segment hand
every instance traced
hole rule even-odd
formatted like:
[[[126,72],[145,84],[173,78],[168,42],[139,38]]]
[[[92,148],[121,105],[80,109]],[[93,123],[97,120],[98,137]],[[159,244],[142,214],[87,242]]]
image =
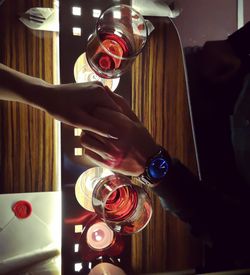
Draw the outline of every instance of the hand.
[[[237,74],[241,66],[241,62],[239,58],[234,54],[233,50],[230,45],[226,40],[221,41],[209,41],[205,43],[201,51],[201,66],[202,70],[201,72],[204,78],[212,83],[222,83],[228,81]]]
[[[96,117],[95,112],[98,107],[104,107],[119,112],[121,109],[110,96],[110,95],[100,82],[90,82],[90,83],[55,85],[54,84],[48,94],[48,98],[43,99],[44,109],[57,119],[67,124],[97,133],[98,134],[107,137],[113,137],[115,133],[115,130],[113,125],[107,121],[103,121],[102,117]]]
[[[94,82],[75,84],[52,85],[38,78],[32,77],[14,70],[0,63],[0,100],[10,100],[24,103],[48,112],[53,116],[61,121],[76,127],[86,129],[107,137],[112,137],[114,130],[113,126],[110,124],[94,117],[95,109],[97,107],[105,107],[117,111],[121,111],[121,108],[112,99],[107,91],[100,82]]]
[[[82,144],[85,149],[85,154],[97,165],[106,167],[124,175],[137,176],[143,173],[145,168],[146,162],[148,158],[157,153],[159,149],[152,137],[147,130],[141,123],[133,112],[123,98],[110,92],[109,93],[113,99],[120,107],[122,109],[123,113],[110,110],[106,108],[98,108],[95,113],[95,117],[101,119],[107,123],[112,124],[116,130],[115,135],[118,139],[110,139],[85,131],[81,138]]]

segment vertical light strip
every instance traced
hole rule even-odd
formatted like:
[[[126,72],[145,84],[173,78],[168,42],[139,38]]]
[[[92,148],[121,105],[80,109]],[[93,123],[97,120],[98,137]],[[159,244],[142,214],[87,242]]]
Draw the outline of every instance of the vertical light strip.
[[[54,167],[56,175],[56,187],[55,185],[56,190],[61,191],[61,122],[54,119],[54,141],[55,147],[54,151],[55,157],[55,163]],[[53,35],[53,84],[60,84],[60,64],[59,59],[60,61],[59,54],[59,32],[54,32]],[[56,205],[55,209],[59,209],[59,213],[56,213],[55,217],[56,223],[56,227],[53,235],[54,239],[56,236],[57,240],[59,249],[61,248],[62,242],[61,243],[62,237],[61,225],[62,223],[62,197],[60,192],[58,195],[58,200],[55,201]],[[55,269],[55,274],[61,274],[62,272],[61,268],[62,264],[60,254],[54,260]],[[54,0],[53,6],[59,15],[59,0]],[[61,255],[61,250],[60,253]]]
[[[56,154],[56,190],[61,191],[61,122],[57,120],[54,120],[54,124],[55,138],[55,142],[56,150],[55,148]]]
[[[56,190],[61,190],[61,122],[57,120],[54,120],[54,143],[56,148],[55,149],[55,158],[56,166],[55,164],[56,182]],[[54,69],[53,68],[54,77],[53,75],[54,81],[53,85],[54,84],[60,84],[60,64],[59,43],[59,33],[54,33],[54,41],[53,57]],[[59,2],[60,1],[56,0],[54,2],[54,8],[58,10],[57,12],[59,13]]]
[[[244,23],[244,0],[237,0],[237,27],[238,29],[242,27],[243,27]]]
[[[61,190],[61,122],[55,119],[54,118],[54,122],[55,146],[55,150],[56,174],[56,188],[57,190]],[[59,84],[60,82],[60,73],[59,54],[59,50],[57,50],[57,63],[56,65],[58,69],[57,70],[57,78],[54,84]],[[57,33],[56,41],[57,49],[59,49],[59,36]]]

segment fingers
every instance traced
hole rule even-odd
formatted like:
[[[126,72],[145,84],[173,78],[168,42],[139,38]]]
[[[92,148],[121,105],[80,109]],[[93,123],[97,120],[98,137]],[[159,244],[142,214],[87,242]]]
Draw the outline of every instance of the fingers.
[[[85,154],[90,157],[89,158],[93,159],[95,163],[98,162],[103,165],[104,164],[109,168],[113,169],[119,167],[124,158],[124,153],[121,146],[117,140],[113,140],[104,138],[97,135],[93,133],[87,132],[85,132],[81,137],[81,143],[82,145],[85,149]]]
[[[112,157],[111,153],[112,151],[110,144],[111,143],[107,144],[105,141],[105,138],[99,136],[92,133],[84,132],[81,136],[81,143],[83,147],[97,154],[103,158],[104,159],[111,159]]]
[[[82,129],[91,131],[92,132],[101,135],[101,136],[113,139],[118,139],[116,129],[111,124],[103,122],[98,119],[96,119],[93,117],[89,116],[88,124],[83,126]]]
[[[131,132],[135,129],[136,129],[139,124],[135,122],[130,119],[125,115],[122,113],[113,111],[106,108],[97,108],[95,114],[96,118],[106,122],[113,126],[113,130],[112,132],[114,138],[115,136],[118,140],[120,139],[124,141],[125,137],[131,136]]]
[[[94,163],[99,166],[110,169],[114,168],[116,165],[115,166],[115,161],[113,160],[107,160],[103,159],[100,155],[88,149],[85,150],[85,155]]]
[[[87,87],[84,88],[87,90],[87,95],[90,97],[86,100],[90,103],[88,104],[84,104],[84,106],[90,113],[94,111],[96,106],[106,107],[110,109],[114,110],[118,112],[122,112],[122,108],[112,99],[107,91],[107,87],[104,87],[102,83],[97,81],[93,81],[95,82],[90,82],[86,83]],[[81,85],[80,88],[82,89]]]
[[[99,119],[105,122],[106,123],[108,123],[114,127],[114,130],[115,136],[119,137],[124,131],[126,128],[128,131],[129,127],[132,127],[135,123],[124,114],[119,112],[114,111],[106,108],[103,108],[99,107],[101,108],[96,108],[95,115],[94,113],[95,118]]]
[[[106,95],[101,97],[102,99],[100,103],[100,106],[105,107],[111,108],[112,109],[118,112],[122,112],[123,111],[121,106],[118,104],[117,103],[114,99],[115,98],[113,98],[109,95],[113,93],[112,92],[108,90],[110,89],[107,87],[102,87],[104,86],[100,87],[102,89],[102,93],[105,93]]]
[[[115,126],[108,122],[104,122],[100,117],[100,119],[90,115],[87,113],[83,112],[80,114],[76,115],[67,121],[65,122],[75,127],[81,128],[81,129],[90,131],[99,135],[105,137],[113,139],[117,139],[117,131]]]
[[[132,110],[127,101],[121,96],[117,94],[110,91],[108,87],[105,87],[106,92],[107,92],[112,99],[122,108],[122,112],[132,120],[136,122],[140,121],[139,120]]]
[[[93,162],[99,166],[103,166],[101,167],[105,166],[107,168],[105,164],[105,160],[99,155],[92,151],[88,149],[85,150],[85,155]]]

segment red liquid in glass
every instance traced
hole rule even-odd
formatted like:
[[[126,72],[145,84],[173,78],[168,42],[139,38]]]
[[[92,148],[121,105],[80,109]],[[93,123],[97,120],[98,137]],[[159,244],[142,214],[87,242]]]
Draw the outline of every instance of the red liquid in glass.
[[[113,31],[107,32],[108,31],[103,32],[99,31],[99,41],[96,36],[91,39],[88,44],[87,51],[87,59],[89,64],[96,74],[103,78],[111,78],[116,77],[115,75],[124,70],[131,61],[132,60],[125,59],[130,56],[132,51],[132,48],[130,43],[126,36],[120,33],[115,34]]]
[[[150,200],[147,193],[143,189],[136,185],[128,184],[129,180],[128,178],[120,175],[111,175],[100,180],[98,184],[94,187],[92,203],[94,208],[96,212],[107,224],[111,228],[115,231],[124,234],[130,234],[138,231],[145,227],[150,219],[152,213],[152,209],[151,205]]]
[[[130,217],[134,212],[137,206],[138,200],[138,194],[132,187],[124,186],[118,189],[109,196],[106,202],[105,209],[105,215],[107,220],[117,221],[121,221],[126,219]]]

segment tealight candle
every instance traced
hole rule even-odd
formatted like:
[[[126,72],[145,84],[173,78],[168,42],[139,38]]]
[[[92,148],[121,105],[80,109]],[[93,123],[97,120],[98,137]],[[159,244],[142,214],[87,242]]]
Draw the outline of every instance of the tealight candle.
[[[101,263],[97,265],[90,271],[89,275],[122,275],[126,275],[126,273],[120,268],[112,264],[108,263]]]
[[[96,250],[100,250],[108,248],[112,243],[114,239],[114,232],[103,222],[99,222],[94,224],[88,229],[86,236],[87,244],[92,248]]]

